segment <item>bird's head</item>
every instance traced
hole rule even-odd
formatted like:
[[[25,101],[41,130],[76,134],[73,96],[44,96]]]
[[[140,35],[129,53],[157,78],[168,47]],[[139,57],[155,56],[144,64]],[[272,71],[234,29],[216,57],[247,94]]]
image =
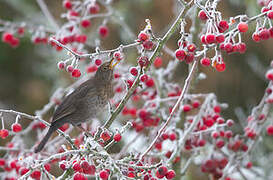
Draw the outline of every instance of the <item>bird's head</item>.
[[[102,64],[98,69],[95,75],[95,79],[96,79],[103,82],[108,82],[112,80],[113,78],[113,70],[115,66],[119,63],[119,61],[115,62],[114,61],[114,57],[113,59],[109,61]]]

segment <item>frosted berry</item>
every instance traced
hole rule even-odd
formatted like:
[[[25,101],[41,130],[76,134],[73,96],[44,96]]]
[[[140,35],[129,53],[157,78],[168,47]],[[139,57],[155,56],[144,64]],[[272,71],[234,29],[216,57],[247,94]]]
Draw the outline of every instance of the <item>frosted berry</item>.
[[[273,125],[271,125],[267,126],[267,127],[266,131],[267,129],[267,134],[271,136],[273,136]]]
[[[73,69],[72,74],[72,76],[77,78],[81,76],[81,73],[79,69]]]
[[[252,38],[253,41],[258,42],[261,40],[258,34],[257,33],[253,33]]]
[[[9,33],[10,32],[6,32],[2,34],[2,41],[6,43],[10,43],[13,39],[14,38],[13,34]]]
[[[237,27],[240,33],[241,32],[247,32],[248,30],[248,24],[244,22],[240,22]]]
[[[77,173],[73,176],[73,180],[85,180],[85,176],[83,174]]]
[[[147,87],[153,87],[154,85],[154,80],[151,78],[147,80],[145,84],[146,84]]]
[[[225,70],[225,63],[221,63],[223,64],[216,64],[215,68],[216,68],[217,71],[222,72]]]
[[[218,25],[218,28],[220,32],[221,33],[225,32],[229,27],[229,23],[228,25],[227,21],[221,20]]]
[[[198,108],[200,106],[200,102],[198,100],[194,100],[196,101],[193,101],[192,106],[194,108]]]
[[[78,172],[79,171],[81,170],[81,165],[78,163],[74,163],[72,167],[74,171]]]
[[[148,75],[144,74],[140,76],[140,81],[142,82],[146,82],[148,79]]]
[[[144,67],[148,65],[149,61],[147,56],[142,56],[138,58],[138,64],[141,66],[139,67]]]
[[[167,167],[163,166],[162,166],[158,168],[156,172],[156,177],[161,179],[162,178],[166,175],[168,171]]]
[[[194,58],[194,54],[190,52],[186,55],[186,56],[185,60],[187,64],[189,64],[193,62]]]
[[[213,34],[207,34],[205,37],[206,42],[209,44],[215,43],[216,41],[216,36]]]
[[[74,69],[75,68],[71,65],[68,65],[66,69],[67,72],[72,72]]]
[[[90,20],[85,19],[87,20],[82,20],[81,22],[81,26],[84,28],[88,28],[91,24]]]
[[[185,112],[189,112],[191,110],[191,106],[187,104],[186,103],[183,107],[183,111]]]
[[[51,165],[48,163],[47,162],[44,166],[45,170],[49,172],[50,172],[51,169]]]
[[[123,56],[121,52],[119,51],[115,51],[117,52],[114,52],[113,56],[117,61],[121,61],[123,58]]]
[[[104,170],[100,172],[99,175],[102,180],[107,180],[109,175],[108,171]]]
[[[130,72],[133,76],[137,76],[138,75],[138,71],[136,67],[132,67],[130,68]]]
[[[102,38],[104,38],[108,36],[109,32],[109,28],[107,26],[103,25],[99,27],[99,33]]]
[[[267,79],[273,81],[273,70],[272,69],[268,71],[267,70],[266,77]]]
[[[201,61],[200,61],[203,66],[209,66],[211,61],[209,58],[205,57],[206,58],[202,58]]]
[[[216,36],[216,39],[217,43],[221,43],[225,41],[225,36],[222,34],[220,34]]]
[[[114,135],[114,139],[117,143],[118,142],[120,141],[122,137],[120,133],[118,133]]]
[[[208,19],[208,18],[206,14],[202,9],[200,12],[199,10],[199,18],[204,21]]]
[[[13,132],[20,132],[22,129],[21,125],[19,123],[15,123],[11,125],[13,126],[11,127]]]
[[[58,66],[59,69],[64,69],[65,65],[66,64],[62,61],[60,61],[57,66]]]
[[[100,6],[96,3],[89,6],[89,13],[92,14],[97,14],[100,10]]]
[[[111,140],[109,139],[111,138],[108,132],[105,131],[101,133],[100,137],[105,141]]]
[[[172,141],[176,140],[177,136],[176,137],[176,133],[170,133],[169,135],[169,139]]]
[[[102,64],[102,60],[100,59],[96,59],[95,62],[96,65],[99,66]]]
[[[186,56],[186,52],[183,50],[178,49],[177,51],[176,49],[175,55],[178,60],[183,61],[184,60]]]
[[[187,46],[188,51],[190,52],[194,52],[196,50],[196,46],[193,44],[191,44]]]
[[[170,172],[169,170],[165,176],[167,179],[173,179],[174,178],[176,174],[175,174],[174,170],[170,170]]]
[[[270,34],[269,30],[268,30],[264,28],[264,29],[261,30],[258,35],[259,35],[260,39],[263,40],[268,40],[270,38]]]
[[[267,13],[267,17],[270,19],[273,19],[273,10],[272,10]]]
[[[154,61],[154,63],[153,63],[156,68],[160,68],[162,65],[162,58],[158,57],[156,57]]]
[[[3,140],[4,139],[9,135],[9,131],[6,129],[1,129],[0,132],[0,136]]]
[[[140,32],[140,34],[138,36],[138,40],[143,42],[149,39],[149,35],[148,34],[144,32]]]
[[[34,179],[39,179],[41,176],[41,172],[38,170],[36,170],[32,172],[30,176]]]
[[[154,45],[152,41],[148,40],[147,40],[142,43],[142,44],[144,48],[144,49],[149,50],[151,50],[152,49]]]
[[[71,9],[72,8],[72,4],[70,0],[65,0],[63,3],[63,7],[67,9]]]

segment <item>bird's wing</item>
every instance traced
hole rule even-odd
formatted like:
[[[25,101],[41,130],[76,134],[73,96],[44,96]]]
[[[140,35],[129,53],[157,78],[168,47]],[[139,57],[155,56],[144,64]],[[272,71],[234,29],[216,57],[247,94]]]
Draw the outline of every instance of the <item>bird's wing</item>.
[[[53,115],[53,119],[52,122],[56,121],[65,117],[68,116],[76,111],[78,107],[77,107],[90,90],[91,89],[96,88],[94,87],[90,87],[90,84],[93,84],[92,79],[90,79],[83,83],[72,92],[72,93],[65,97],[65,98],[59,106],[58,106]]]

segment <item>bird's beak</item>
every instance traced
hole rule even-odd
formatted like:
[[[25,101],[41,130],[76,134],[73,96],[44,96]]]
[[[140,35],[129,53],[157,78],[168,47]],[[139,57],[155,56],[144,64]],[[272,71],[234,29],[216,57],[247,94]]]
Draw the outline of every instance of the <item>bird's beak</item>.
[[[114,64],[114,59],[113,57],[110,63],[110,69],[112,70],[119,62],[120,61],[116,61]]]

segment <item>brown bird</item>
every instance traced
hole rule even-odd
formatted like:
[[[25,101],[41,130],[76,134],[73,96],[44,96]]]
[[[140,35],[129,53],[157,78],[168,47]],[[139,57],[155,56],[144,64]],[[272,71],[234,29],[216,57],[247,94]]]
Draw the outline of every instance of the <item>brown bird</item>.
[[[96,116],[96,114],[106,106],[110,98],[112,98],[114,94],[113,91],[113,83],[112,85],[113,77],[113,69],[118,63],[113,64],[113,58],[112,60],[101,65],[98,69],[94,77],[88,80],[83,83],[78,87],[62,101],[62,103],[58,106],[53,115],[53,119],[50,127],[47,133],[40,143],[35,149],[34,153],[40,152],[44,147],[46,143],[49,139],[53,132],[66,123],[70,123],[74,126],[79,126],[83,123],[87,121],[91,118]]]

